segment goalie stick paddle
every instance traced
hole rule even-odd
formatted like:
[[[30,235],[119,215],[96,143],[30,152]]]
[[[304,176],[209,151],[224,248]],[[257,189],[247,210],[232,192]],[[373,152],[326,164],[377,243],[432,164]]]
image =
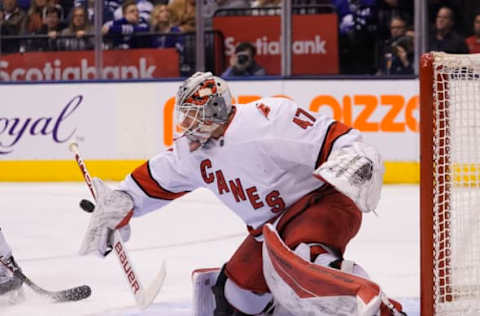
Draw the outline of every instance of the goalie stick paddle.
[[[113,235],[113,251],[116,255],[121,266],[121,269],[125,276],[137,304],[140,308],[144,309],[151,305],[153,301],[158,294],[162,287],[166,276],[166,270],[165,263],[162,261],[161,269],[148,288],[145,290],[136,273],[134,270],[132,262],[124,245],[122,239],[118,230],[114,230]],[[86,184],[93,198],[96,199],[96,197],[91,178],[85,163],[81,157],[79,151],[79,147],[77,143],[71,143],[69,146],[70,151],[73,153],[78,166],[81,171]],[[85,199],[80,202],[80,207],[87,212],[93,212],[95,205],[91,202]]]
[[[89,286],[85,285],[80,286],[64,290],[56,291],[49,291],[39,286],[29,279],[21,270],[17,268],[13,268],[2,260],[0,260],[1,263],[5,266],[12,272],[15,277],[21,280],[27,285],[36,293],[49,298],[55,302],[65,302],[78,301],[87,298],[91,295],[91,289]]]

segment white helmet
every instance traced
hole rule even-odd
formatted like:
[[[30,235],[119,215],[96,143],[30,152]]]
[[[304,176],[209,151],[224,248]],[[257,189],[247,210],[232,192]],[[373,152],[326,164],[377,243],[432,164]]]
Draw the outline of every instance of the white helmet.
[[[213,75],[209,72],[197,72],[182,83],[178,90],[176,97],[175,111],[176,111],[177,126],[181,128],[185,136],[193,141],[197,141],[204,145],[209,139],[213,131],[219,126],[227,121],[232,110],[231,93],[227,84],[223,79]]]

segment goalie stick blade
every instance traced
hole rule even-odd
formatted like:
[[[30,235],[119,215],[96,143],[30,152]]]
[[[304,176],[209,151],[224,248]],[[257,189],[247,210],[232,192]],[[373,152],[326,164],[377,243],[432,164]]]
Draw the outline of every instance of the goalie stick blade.
[[[166,266],[165,262],[162,262],[162,264],[161,268],[159,272],[148,288],[143,292],[143,296],[139,305],[140,309],[145,309],[149,307],[157,296],[163,286],[166,276]]]

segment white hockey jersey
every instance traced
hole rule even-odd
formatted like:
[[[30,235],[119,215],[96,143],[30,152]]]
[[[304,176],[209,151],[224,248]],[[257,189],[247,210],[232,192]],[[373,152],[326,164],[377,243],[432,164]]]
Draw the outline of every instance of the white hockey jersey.
[[[313,171],[326,160],[333,150],[361,140],[360,132],[321,114],[309,112],[285,98],[265,98],[248,104],[234,107],[234,115],[222,138],[212,140],[205,146],[190,153],[188,138],[182,137],[176,140],[173,147],[154,157],[131,173],[120,185],[120,189],[126,191],[133,197],[135,205],[134,216],[139,216],[156,209],[183,195],[200,187],[205,187],[210,190],[253,229],[260,227],[269,220],[275,217],[305,195],[321,187],[324,183],[312,175]]]

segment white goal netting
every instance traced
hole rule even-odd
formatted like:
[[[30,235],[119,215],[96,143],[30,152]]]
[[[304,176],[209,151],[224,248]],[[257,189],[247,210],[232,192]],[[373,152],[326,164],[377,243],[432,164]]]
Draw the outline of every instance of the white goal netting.
[[[434,301],[435,315],[480,315],[480,55],[451,55],[435,53],[433,65],[434,85],[433,111],[434,191],[433,212],[434,234]]]

